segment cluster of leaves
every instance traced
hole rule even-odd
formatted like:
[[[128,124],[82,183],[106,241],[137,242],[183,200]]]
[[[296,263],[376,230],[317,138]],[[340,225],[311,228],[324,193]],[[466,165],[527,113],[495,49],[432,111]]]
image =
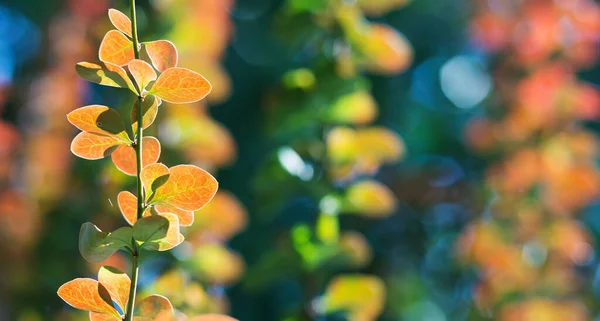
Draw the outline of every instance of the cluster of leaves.
[[[552,319],[590,320],[583,302],[575,297],[564,299],[578,292],[577,281],[582,277],[574,267],[588,264],[593,257],[590,233],[577,221],[577,215],[600,195],[600,172],[597,165],[598,139],[583,126],[584,121],[596,118],[600,113],[600,94],[595,88],[576,79],[575,69],[596,62],[597,37],[600,33],[600,7],[594,1],[572,1],[564,5],[551,1],[521,2],[508,0],[503,11],[480,4],[473,22],[475,40],[500,57],[496,72],[502,98],[485,116],[472,120],[467,129],[467,139],[473,148],[492,158],[485,180],[495,199],[490,209],[491,219],[484,218],[474,221],[459,240],[458,248],[464,260],[474,264],[481,273],[481,280],[473,294],[482,309],[496,312],[499,320],[539,320],[541,315],[548,315]],[[571,28],[568,34],[559,32],[567,20]],[[566,39],[578,39],[565,47]],[[526,22],[528,26],[525,30],[519,27]]]
[[[109,31],[103,38],[99,52],[99,62],[81,62],[75,68],[82,78],[101,85],[129,89],[136,95],[137,99],[130,112],[131,120],[127,127],[117,110],[105,106],[95,105],[79,108],[68,114],[68,120],[81,131],[72,141],[71,152],[84,159],[100,159],[110,156],[117,169],[138,179],[138,196],[123,190],[118,196],[118,206],[125,220],[130,226],[121,227],[111,232],[104,232],[91,223],[83,224],[80,232],[79,249],[83,257],[91,263],[99,263],[107,259],[120,250],[130,253],[134,261],[134,276],[133,283],[126,274],[111,267],[101,267],[97,281],[90,279],[76,279],[61,286],[58,295],[75,308],[90,311],[90,320],[121,320],[126,317],[135,320],[175,320],[174,308],[166,297],[150,295],[136,304],[134,315],[125,315],[134,302],[127,302],[134,298],[137,274],[137,260],[144,251],[166,251],[182,243],[184,239],[179,226],[190,226],[194,219],[194,212],[205,206],[216,195],[218,184],[214,177],[201,168],[191,165],[179,165],[170,167],[158,162],[162,150],[158,139],[150,136],[142,137],[143,130],[153,124],[162,101],[178,104],[191,103],[204,98],[211,91],[211,85],[203,76],[188,69],[177,67],[178,53],[173,44],[165,40],[145,42],[136,48],[137,40],[132,31],[132,23],[126,15],[114,9],[109,9],[109,17],[116,30]],[[193,320],[229,320],[224,316],[203,316]],[[141,59],[136,59],[141,49]],[[182,320],[182,316],[177,315],[177,320]]]
[[[283,7],[281,28],[290,31],[300,22],[312,24],[314,34],[301,36],[301,40],[310,39],[320,48],[314,55],[310,66],[289,71],[283,75],[283,87],[269,98],[268,122],[269,130],[279,146],[258,177],[256,187],[265,211],[280,210],[296,194],[308,194],[318,211],[304,214],[311,222],[294,222],[287,243],[296,253],[297,257],[292,258],[284,254],[289,248],[275,249],[275,254],[266,255],[254,266],[250,267],[247,286],[251,288],[275,281],[282,275],[270,272],[274,265],[285,264],[287,273],[294,271],[303,281],[304,297],[319,304],[306,305],[307,310],[290,311],[284,316],[296,320],[312,315],[327,315],[340,313],[350,320],[368,321],[377,319],[383,310],[386,294],[384,283],[379,277],[357,272],[371,264],[372,250],[365,236],[358,231],[344,231],[339,227],[344,215],[361,216],[369,220],[391,216],[397,209],[396,197],[389,187],[373,178],[383,165],[395,163],[405,155],[404,142],[395,132],[385,127],[372,125],[378,115],[378,106],[371,94],[369,81],[361,74],[368,72],[383,74],[396,74],[406,69],[411,61],[412,49],[402,35],[389,26],[370,22],[364,17],[364,12],[378,12],[377,7],[390,9],[401,5],[396,1],[367,2],[349,3],[345,1],[309,2],[289,0]],[[351,269],[354,273],[339,273]],[[290,260],[298,265],[291,268]]]
[[[221,66],[221,59],[230,39],[232,29],[230,13],[234,5],[233,1],[180,0],[156,6],[163,20],[173,22],[167,37],[177,42],[180,61],[205,75],[214,86],[210,94],[204,99],[184,108],[166,105],[165,114],[161,121],[161,132],[166,136],[165,147],[175,151],[184,159],[210,169],[215,169],[230,165],[236,158],[236,145],[228,130],[212,118],[206,106],[221,103],[228,98],[231,89],[229,77]],[[177,260],[161,271],[159,275],[143,289],[143,293],[158,293],[169,297],[174,307],[188,315],[208,313],[228,313],[230,304],[223,288],[231,287],[242,277],[246,265],[240,255],[227,246],[227,242],[247,226],[247,211],[240,202],[231,192],[220,189],[209,204],[195,213],[195,223],[184,231],[187,241],[185,254],[179,253]]]

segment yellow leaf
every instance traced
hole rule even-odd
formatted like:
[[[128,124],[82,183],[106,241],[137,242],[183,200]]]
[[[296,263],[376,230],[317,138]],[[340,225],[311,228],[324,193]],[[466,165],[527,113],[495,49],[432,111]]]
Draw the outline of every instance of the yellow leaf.
[[[350,186],[346,192],[346,198],[348,205],[347,210],[360,215],[364,215],[370,217],[384,217],[390,215],[396,210],[397,204],[396,197],[388,187],[378,182],[366,180],[356,183]]]
[[[132,33],[131,22],[128,16],[121,12],[115,9],[111,8],[108,12],[108,15],[111,22],[117,29],[125,34],[130,37],[132,37]]]
[[[192,103],[200,100],[210,93],[212,87],[208,80],[201,75],[188,69],[182,68],[171,68],[164,71],[158,78],[151,90],[150,93],[168,102],[175,103]]]
[[[146,88],[149,84],[157,79],[157,75],[154,69],[146,62],[142,60],[137,59],[133,59],[128,63],[128,67],[129,71],[133,77],[137,86],[139,93],[143,94]]]
[[[104,158],[111,154],[117,146],[123,144],[123,141],[114,136],[105,136],[86,132],[82,132],[73,139],[71,146],[71,152],[75,155],[84,159],[93,160]]]
[[[107,32],[100,45],[99,54],[99,59],[104,62],[108,62],[120,66],[126,65],[135,58],[133,44],[124,34],[116,30],[111,30]]]
[[[126,145],[121,145],[112,153],[111,157],[113,162],[118,169],[127,175],[134,176],[137,174],[137,159],[135,150],[132,146]],[[155,137],[147,136],[142,139],[142,168],[146,166],[157,162],[161,153],[161,149],[160,142]]]
[[[90,279],[78,278],[63,284],[58,290],[58,295],[67,303],[75,308],[87,311],[109,314],[118,317],[120,316],[116,309],[113,307],[110,295],[106,288],[96,280]]]
[[[124,142],[127,143],[132,142],[126,132],[124,123],[117,111],[109,107],[98,105],[91,105],[76,109],[68,114],[67,118],[71,124],[83,131],[91,133],[109,136],[114,136]]]
[[[169,69],[177,66],[178,60],[178,55],[177,50],[175,46],[172,42],[165,40],[158,40],[160,41],[146,42],[143,44],[154,66],[158,71],[163,72]]]

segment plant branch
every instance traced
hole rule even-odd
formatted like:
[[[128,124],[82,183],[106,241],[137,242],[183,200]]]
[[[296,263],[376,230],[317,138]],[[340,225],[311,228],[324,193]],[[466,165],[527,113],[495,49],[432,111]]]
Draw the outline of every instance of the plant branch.
[[[125,316],[123,320],[126,321],[133,321],[134,302],[136,297],[137,283],[139,268],[139,256],[137,252],[133,254],[132,263],[132,267],[131,284],[127,306]]]
[[[136,106],[138,111],[137,128],[135,143],[135,147],[137,168],[136,172],[137,184],[137,215],[138,219],[142,217],[144,209],[144,201],[145,197],[141,180],[142,158],[143,129],[142,122],[143,111],[142,108],[143,98],[141,95],[141,89],[136,101]],[[131,281],[128,304],[125,313],[124,321],[133,321],[133,316],[136,294],[139,269],[139,254],[137,245],[135,240],[132,240],[133,249],[132,264]],[[136,59],[140,58],[137,30],[136,4],[135,0],[130,0],[130,11],[132,26],[132,34],[134,54]]]

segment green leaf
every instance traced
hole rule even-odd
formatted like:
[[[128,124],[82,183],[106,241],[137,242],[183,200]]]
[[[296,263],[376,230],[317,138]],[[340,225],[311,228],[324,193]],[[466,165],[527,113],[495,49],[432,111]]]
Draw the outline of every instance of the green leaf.
[[[157,241],[167,236],[167,232],[169,228],[169,220],[162,216],[155,215],[143,218],[138,220],[135,224],[133,228],[133,235],[134,239],[142,244],[149,243],[147,242]]]
[[[91,223],[87,222],[82,225],[79,237],[79,250],[84,259],[91,263],[100,263],[108,258],[118,250],[127,248],[131,245],[132,231],[130,227],[122,227],[111,233],[102,232],[98,227]]]
[[[107,62],[89,63],[91,62],[79,62],[75,68],[78,74],[83,78],[88,81],[102,85],[121,88],[128,88],[135,93],[138,94],[137,90],[134,86],[126,71],[120,66]]]

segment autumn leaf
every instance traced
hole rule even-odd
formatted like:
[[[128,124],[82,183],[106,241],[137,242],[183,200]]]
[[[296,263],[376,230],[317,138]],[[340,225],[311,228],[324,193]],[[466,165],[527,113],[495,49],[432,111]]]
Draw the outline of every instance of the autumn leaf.
[[[104,266],[99,269],[98,275],[98,279],[99,283],[103,285],[107,290],[111,297],[113,301],[115,301],[122,311],[124,311],[128,302],[131,282],[130,278],[124,273],[113,267],[108,266]]]
[[[201,75],[188,69],[182,68],[171,68],[166,70],[160,75],[149,93],[155,95],[168,102],[175,103],[189,103],[199,101],[209,94],[212,88],[210,82]]]
[[[138,95],[138,93],[127,73],[123,68],[115,64],[108,62],[101,62],[95,63],[85,62],[81,62],[76,65],[76,71],[79,75],[81,77],[88,81],[102,85],[121,88],[127,88]]]
[[[327,287],[323,299],[323,304],[326,312],[344,311],[348,314],[348,318],[352,320],[375,320],[380,314],[383,309],[385,302],[385,285],[381,279],[375,276],[356,274],[350,275],[341,275],[333,279]]]
[[[98,105],[91,105],[76,109],[67,115],[69,122],[82,131],[101,135],[114,136],[126,143],[130,143],[131,141],[125,129],[124,123],[117,111],[109,107]]]
[[[135,149],[129,145],[120,145],[111,155],[112,161],[118,169],[127,175],[136,176],[137,172],[137,161]],[[144,167],[157,162],[160,156],[161,150],[160,142],[155,137],[147,136],[142,139],[142,166]]]
[[[243,260],[240,255],[232,251],[223,245],[218,243],[203,245],[195,249],[194,253],[190,260],[190,264],[193,266],[193,270],[199,278],[203,279],[211,283],[220,284],[231,284],[237,281],[242,275],[245,269],[245,265]]]
[[[169,300],[165,297],[158,295],[152,295],[147,297],[137,305],[136,305],[134,313],[134,321],[152,321],[160,315],[166,312],[172,315],[174,314],[173,307]]]
[[[126,221],[131,225],[134,225],[137,220],[137,197],[130,192],[126,191],[123,191],[118,194],[117,199],[118,207]]]
[[[108,15],[111,22],[117,29],[126,35],[132,38],[132,34],[131,21],[128,16],[118,10],[112,8],[108,10]]]
[[[137,219],[137,197],[131,193],[127,191],[123,191],[118,194],[117,200],[119,209],[126,221],[132,226],[136,223]],[[146,208],[142,216],[147,217],[151,215],[151,208]]]
[[[93,160],[104,158],[111,154],[119,145],[123,144],[123,141],[115,136],[110,136],[100,135],[86,132],[82,132],[73,139],[71,146],[71,152],[75,155],[84,159]]]
[[[158,112],[158,108],[162,102],[160,99],[152,95],[145,97],[142,103],[142,129],[146,129],[153,123],[156,118]],[[139,107],[137,101],[133,106],[130,115],[132,125],[132,129],[135,134],[138,128],[138,113]]]
[[[345,209],[349,212],[370,217],[378,218],[385,217],[391,214],[396,210],[397,204],[396,198],[392,191],[386,186],[374,180],[366,180],[355,183],[346,190]]]
[[[83,224],[81,227],[79,237],[79,251],[84,258],[91,263],[99,263],[105,260],[120,249],[124,249],[130,246],[132,235],[132,229],[128,227],[122,227],[110,233],[103,232],[93,224],[88,222]]]
[[[102,313],[90,312],[89,315],[90,321],[122,321],[122,319],[121,317],[117,317],[113,315]]]
[[[147,200],[152,197],[155,189],[163,185],[167,180],[170,174],[169,168],[161,163],[156,163],[143,167],[140,177],[145,191],[146,199]]]
[[[154,189],[152,196],[147,193],[149,204],[164,204],[176,207],[183,210],[192,211],[198,210],[208,203],[214,196],[218,188],[218,183],[214,177],[209,173],[202,169],[192,165],[178,165],[169,169],[168,178],[165,183]],[[144,186],[149,186],[148,181]],[[154,184],[154,180],[150,185]]]
[[[180,244],[183,240],[183,236],[180,234],[179,223],[177,216],[171,213],[161,213],[161,214],[149,216],[141,219],[137,221],[133,228],[133,235],[136,240],[144,248],[161,251],[166,251]]]
[[[177,50],[175,46],[172,42],[165,40],[157,40],[159,41],[147,42],[143,43],[147,53],[156,69],[161,72],[164,72],[170,68],[176,67],[178,62],[178,55]]]
[[[96,280],[84,278],[78,278],[63,284],[58,290],[58,295],[67,303],[73,307],[78,309],[100,313],[108,314],[119,318],[120,316],[116,309],[113,307],[110,295],[106,287],[101,284]]]
[[[122,66],[126,65],[135,58],[133,44],[124,34],[116,30],[110,30],[105,35],[100,45],[99,54],[99,59],[104,62],[107,62]]]
[[[172,206],[166,205],[161,205],[159,204],[154,206],[154,209],[159,213],[172,213],[176,215],[179,219],[179,224],[182,226],[191,226],[194,221],[194,211],[189,211],[183,210]]]
[[[138,91],[139,93],[143,94],[148,84],[156,80],[157,79],[157,75],[154,69],[146,61],[135,59],[129,62],[128,67],[129,71],[133,77],[137,85]]]

